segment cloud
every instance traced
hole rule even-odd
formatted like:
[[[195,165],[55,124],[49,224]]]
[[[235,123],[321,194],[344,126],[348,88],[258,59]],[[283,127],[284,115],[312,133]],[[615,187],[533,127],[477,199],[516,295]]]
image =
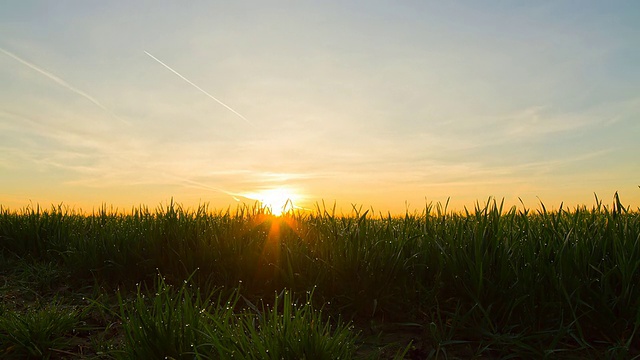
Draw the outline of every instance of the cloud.
[[[27,61],[12,53],[0,47],[0,52],[1,52],[19,62],[24,65],[41,74],[63,87],[83,97],[91,102],[100,108],[113,117],[126,124],[130,126],[129,122],[121,118],[116,115],[96,99],[85,92],[73,86],[64,80],[57,76],[39,67],[32,63]]]

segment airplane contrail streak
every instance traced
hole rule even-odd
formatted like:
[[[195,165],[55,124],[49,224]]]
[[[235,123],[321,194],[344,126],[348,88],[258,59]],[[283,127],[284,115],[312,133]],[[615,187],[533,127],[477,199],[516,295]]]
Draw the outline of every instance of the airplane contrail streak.
[[[35,65],[4,49],[0,48],[0,51],[8,56],[52,80],[61,86],[85,98],[106,112],[113,117],[118,119],[126,124],[131,124],[116,115],[107,108],[97,100],[88,94],[81,90],[73,86],[67,82],[51,73],[46,71]]]
[[[230,196],[236,201],[240,201],[239,197],[246,197],[240,194],[235,193],[219,188],[211,186],[198,182],[192,180],[184,177],[178,176],[164,172],[163,175],[172,179],[180,181],[193,187],[202,189],[216,192],[220,192]]]
[[[162,65],[169,70],[194,87],[212,99],[232,112],[244,120],[244,121],[253,126],[254,124],[242,115],[218,99],[188,79],[166,64],[145,50],[144,53]]]

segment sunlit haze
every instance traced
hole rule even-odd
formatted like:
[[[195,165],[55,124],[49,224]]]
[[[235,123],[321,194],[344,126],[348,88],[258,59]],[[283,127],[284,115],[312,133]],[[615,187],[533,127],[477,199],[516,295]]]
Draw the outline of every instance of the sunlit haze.
[[[321,201],[349,213],[353,204],[395,214],[424,209],[426,202],[450,202],[449,209],[471,208],[491,196],[508,204],[537,208],[541,200],[547,207],[594,205],[594,193],[608,205],[617,190],[624,205],[640,207],[640,1],[468,1],[464,2],[424,1],[219,1],[195,2],[139,1],[6,1],[0,4],[0,205],[16,210],[35,203],[46,207],[60,203],[90,211],[106,203],[125,210],[143,204],[152,207],[173,200],[189,208],[205,203],[216,210],[259,201],[277,213],[287,204],[291,209],[312,209]]]

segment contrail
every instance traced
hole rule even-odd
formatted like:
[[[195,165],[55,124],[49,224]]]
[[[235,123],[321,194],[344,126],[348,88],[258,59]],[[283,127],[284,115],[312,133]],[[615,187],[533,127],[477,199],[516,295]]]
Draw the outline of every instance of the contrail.
[[[218,99],[186,78],[182,75],[160,60],[146,51],[143,52],[172,72],[191,85],[206,95],[238,116],[244,120],[244,121],[253,126],[254,124],[242,115]]]
[[[182,182],[190,185],[193,187],[202,189],[216,192],[220,192],[230,196],[236,201],[240,201],[239,197],[246,197],[240,194],[231,192],[220,188],[214,187],[198,182],[191,180],[187,178],[178,176],[164,172],[162,175]]]
[[[110,115],[127,124],[131,124],[128,122],[120,118],[103,105],[97,100],[88,94],[77,88],[68,83],[62,79],[56,76],[51,73],[46,71],[31,63],[4,49],[0,48],[0,51],[19,62],[28,67],[38,72],[52,80],[61,86],[85,98],[106,112]]]

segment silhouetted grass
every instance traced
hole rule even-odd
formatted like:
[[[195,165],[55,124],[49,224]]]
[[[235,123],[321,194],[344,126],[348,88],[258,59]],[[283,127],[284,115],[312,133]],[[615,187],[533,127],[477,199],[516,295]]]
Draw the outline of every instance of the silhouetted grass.
[[[122,356],[223,357],[230,351],[237,357],[265,358],[267,349],[273,358],[320,358],[310,354],[338,354],[343,358],[363,356],[357,345],[370,344],[362,337],[394,331],[406,335],[398,353],[411,356],[566,357],[594,356],[616,358],[639,357],[640,289],[640,211],[623,207],[616,193],[611,208],[596,199],[596,206],[549,211],[541,204],[540,210],[509,208],[491,200],[463,212],[449,212],[445,206],[428,204],[422,213],[409,213],[399,217],[372,213],[355,207],[351,215],[339,215],[321,205],[311,213],[291,212],[277,218],[258,206],[214,212],[204,205],[190,210],[172,202],[153,211],[143,206],[124,214],[102,208],[88,216],[60,206],[46,210],[36,207],[13,212],[0,207],[0,249],[4,260],[26,263],[23,274],[3,269],[4,275],[19,280],[42,297],[50,296],[61,281],[107,311],[101,321],[107,338],[116,342],[100,353]],[[15,306],[4,309],[11,324],[24,311]],[[360,337],[347,325],[336,322],[338,318],[350,320],[364,333]],[[41,271],[40,282],[24,282],[34,271]],[[310,306],[312,301],[322,305],[323,312]],[[366,356],[387,356],[379,350]],[[14,346],[0,343],[4,351]],[[5,294],[22,289],[6,288]]]

